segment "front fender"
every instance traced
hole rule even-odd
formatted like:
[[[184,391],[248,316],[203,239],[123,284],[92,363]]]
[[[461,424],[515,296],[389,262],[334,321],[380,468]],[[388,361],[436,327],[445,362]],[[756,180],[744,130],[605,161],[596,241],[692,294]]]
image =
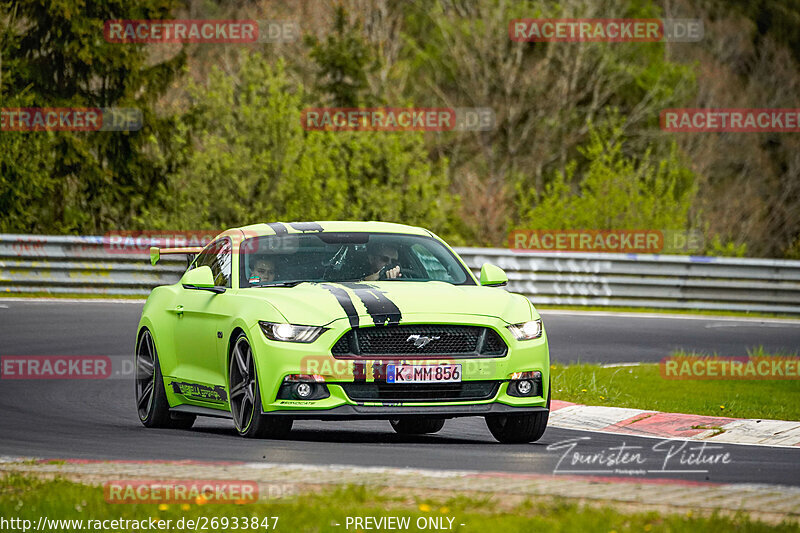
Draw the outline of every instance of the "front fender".
[[[151,293],[145,303],[137,329],[136,340],[137,345],[142,329],[146,328],[151,332],[157,352],[160,367],[163,375],[170,375],[177,364],[177,354],[174,337],[175,315],[169,311],[175,307],[176,286],[161,286],[155,288]]]

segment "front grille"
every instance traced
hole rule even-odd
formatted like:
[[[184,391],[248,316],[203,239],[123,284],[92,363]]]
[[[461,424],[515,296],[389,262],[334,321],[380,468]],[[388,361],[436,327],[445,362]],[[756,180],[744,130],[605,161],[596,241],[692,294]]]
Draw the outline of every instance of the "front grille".
[[[358,330],[358,344],[362,354],[393,354],[418,353],[422,354],[437,353],[468,353],[475,352],[482,328],[476,327],[450,326],[421,326],[412,325],[400,327],[382,328],[375,327]],[[433,339],[427,345],[417,348],[409,337],[416,335]]]
[[[341,337],[334,345],[331,350],[332,354],[346,354],[350,353],[349,342],[350,335],[348,333]]]
[[[356,328],[349,331],[336,342],[330,351],[335,356],[400,356],[429,355],[440,356],[459,355],[463,357],[494,356],[505,356],[507,347],[498,334],[490,328],[474,326],[423,324],[424,325],[403,325],[379,327]]]
[[[433,383],[399,384],[380,382],[357,382],[339,383],[349,398],[354,401],[426,402],[447,401],[475,401],[492,399],[496,395],[499,385],[498,381],[467,381],[459,383]]]
[[[485,339],[483,348],[481,353],[489,355],[499,355],[505,353],[506,346],[504,342],[494,330],[488,329]]]

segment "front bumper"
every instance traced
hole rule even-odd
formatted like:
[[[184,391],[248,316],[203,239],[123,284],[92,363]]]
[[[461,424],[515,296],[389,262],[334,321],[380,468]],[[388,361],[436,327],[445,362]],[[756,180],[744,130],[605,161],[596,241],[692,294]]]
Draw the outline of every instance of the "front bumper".
[[[391,418],[401,415],[431,415],[447,417],[537,412],[548,408],[546,400],[549,390],[549,353],[546,332],[538,339],[518,342],[506,328],[507,323],[499,319],[464,315],[445,316],[416,316],[402,323],[438,324],[459,324],[491,327],[500,335],[509,349],[503,357],[459,358],[457,354],[444,360],[440,357],[425,359],[425,355],[413,356],[401,360],[411,364],[427,364],[456,363],[462,365],[462,382],[477,381],[498,381],[498,388],[492,396],[481,400],[465,401],[453,399],[429,401],[401,401],[393,400],[357,401],[350,398],[339,383],[356,381],[375,382],[372,366],[384,363],[399,363],[399,359],[374,357],[354,359],[338,359],[331,354],[331,346],[350,327],[346,320],[331,323],[328,330],[313,344],[298,344],[267,340],[257,326],[251,331],[250,339],[255,354],[262,400],[261,413],[313,419]],[[314,374],[323,376],[330,395],[320,400],[277,399],[278,391],[285,377],[291,374]],[[508,395],[508,379],[514,372],[538,371],[542,373],[542,387],[538,396],[519,397]],[[354,374],[355,365],[366,365],[366,373],[361,366]]]
[[[451,406],[446,405],[428,406],[421,406],[413,405],[402,407],[386,406],[343,405],[331,409],[321,410],[283,410],[271,411],[265,414],[280,416],[290,416],[297,419],[318,420],[338,420],[369,419],[380,420],[397,418],[399,416],[430,416],[446,418],[518,414],[529,414],[549,411],[548,407],[530,406],[515,407],[499,403]]]

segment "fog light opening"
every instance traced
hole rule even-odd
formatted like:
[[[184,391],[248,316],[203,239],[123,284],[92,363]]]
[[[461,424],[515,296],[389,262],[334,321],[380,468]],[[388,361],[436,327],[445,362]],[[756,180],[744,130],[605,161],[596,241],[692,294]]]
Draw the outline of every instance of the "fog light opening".
[[[532,391],[533,385],[531,381],[525,380],[517,382],[516,387],[518,392],[523,395],[527,395]]]
[[[319,375],[293,374],[285,377],[283,382],[279,388],[276,399],[281,400],[320,400],[330,397],[330,393],[323,376]]]
[[[529,397],[542,396],[543,392],[542,381],[542,372],[537,370],[535,371],[519,371],[510,374],[510,382],[508,386],[507,392],[510,396],[519,397]]]
[[[314,390],[314,386],[309,383],[302,382],[298,383],[294,386],[294,392],[297,397],[301,399],[306,399],[313,395]]]

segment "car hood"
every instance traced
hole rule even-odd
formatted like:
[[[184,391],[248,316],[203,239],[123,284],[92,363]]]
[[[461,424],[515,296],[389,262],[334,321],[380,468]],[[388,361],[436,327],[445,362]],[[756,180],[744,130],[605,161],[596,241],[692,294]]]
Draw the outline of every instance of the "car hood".
[[[508,292],[501,288],[460,285],[434,281],[427,282],[377,281],[376,282],[322,283],[302,283],[294,287],[268,287],[251,289],[277,309],[289,323],[316,325],[324,325],[336,320],[347,318],[351,324],[363,326],[414,321],[413,315],[469,315],[495,317],[511,322],[529,320],[531,316],[531,306],[525,297]]]

